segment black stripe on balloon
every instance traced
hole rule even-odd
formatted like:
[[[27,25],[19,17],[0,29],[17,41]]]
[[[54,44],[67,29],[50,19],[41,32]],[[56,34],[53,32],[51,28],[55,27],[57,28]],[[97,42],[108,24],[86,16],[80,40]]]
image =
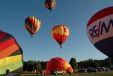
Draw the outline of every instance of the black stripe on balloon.
[[[0,38],[0,42],[3,42],[12,38],[14,36],[12,36],[8,34],[6,34],[1,40]]]
[[[22,54],[23,54],[23,50],[20,45],[16,42],[17,46],[18,46],[21,53]]]
[[[27,21],[25,22],[26,26],[27,26],[31,28],[34,26],[29,22]]]
[[[23,54],[20,50],[19,48],[17,51],[16,49],[16,51],[9,55],[10,56],[22,55]]]

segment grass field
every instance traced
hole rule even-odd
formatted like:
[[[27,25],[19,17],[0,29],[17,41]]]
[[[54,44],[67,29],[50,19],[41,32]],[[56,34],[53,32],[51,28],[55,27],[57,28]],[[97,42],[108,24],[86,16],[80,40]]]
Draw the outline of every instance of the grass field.
[[[70,75],[69,74],[63,75],[47,75],[50,76],[113,76],[113,71],[108,71],[106,72],[99,72],[87,73],[77,73]],[[40,76],[42,75],[30,74],[21,74],[21,76]]]

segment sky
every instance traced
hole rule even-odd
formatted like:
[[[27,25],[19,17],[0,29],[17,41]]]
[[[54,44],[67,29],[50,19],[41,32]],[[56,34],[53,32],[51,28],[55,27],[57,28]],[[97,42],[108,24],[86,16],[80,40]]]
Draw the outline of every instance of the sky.
[[[45,8],[44,4],[45,0],[0,0],[0,30],[2,30],[9,33],[14,36],[19,44],[23,50],[23,56],[25,61],[30,60],[48,61],[50,59],[54,57],[61,57],[67,60],[69,60],[74,57],[78,61],[80,61],[90,59],[98,59],[98,60],[107,58],[107,56],[106,56],[94,47],[92,43],[89,40],[86,31],[86,27],[89,19],[97,12],[102,9],[113,5],[113,0],[56,0],[56,5],[55,9],[51,12],[47,9]],[[62,50],[56,41],[53,38],[51,34],[51,29],[58,24],[64,24],[69,28],[70,34],[67,40],[64,42]],[[25,22],[24,24],[25,19],[29,16],[35,16],[41,20],[41,26],[39,30],[34,36],[35,37],[31,38],[29,33],[28,32],[25,28]]]

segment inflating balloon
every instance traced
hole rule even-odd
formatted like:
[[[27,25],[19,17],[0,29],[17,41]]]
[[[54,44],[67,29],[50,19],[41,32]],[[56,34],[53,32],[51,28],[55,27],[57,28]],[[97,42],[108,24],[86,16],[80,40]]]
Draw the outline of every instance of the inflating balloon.
[[[23,68],[23,53],[21,48],[18,44],[13,36],[7,33],[0,30],[0,76],[5,76],[3,75],[7,73],[5,72],[21,72]]]
[[[101,10],[94,15],[92,16],[87,25],[86,30],[87,28],[87,33],[90,40],[96,48],[109,57],[113,58],[113,6],[111,7],[109,7]]]
[[[51,32],[53,37],[61,47],[62,49],[62,44],[65,42],[69,35],[69,30],[67,26],[63,25],[58,25],[54,27],[53,28]]]
[[[31,37],[38,31],[41,25],[41,21],[34,16],[28,16],[30,17],[26,18],[25,23],[25,27],[29,33],[30,33]]]
[[[45,0],[45,7],[51,11],[55,8],[56,2],[55,0]]]
[[[55,72],[56,71],[64,71],[66,73],[73,73],[73,70],[71,66],[65,59],[58,57],[54,58],[50,59],[51,60],[47,63],[46,68],[46,72],[47,74],[51,74]]]

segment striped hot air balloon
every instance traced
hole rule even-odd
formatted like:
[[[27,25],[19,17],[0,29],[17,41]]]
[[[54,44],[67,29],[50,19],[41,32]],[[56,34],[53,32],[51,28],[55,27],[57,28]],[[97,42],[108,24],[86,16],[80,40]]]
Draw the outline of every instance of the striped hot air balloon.
[[[45,7],[51,11],[55,8],[56,4],[56,1],[54,0],[45,0]]]
[[[9,72],[21,72],[23,69],[23,53],[21,48],[18,44],[13,36],[7,33],[0,30],[0,76],[6,74],[7,70]]]
[[[25,23],[25,27],[27,30],[31,35],[31,37],[39,30],[41,23],[41,21],[34,16],[28,16],[30,17],[26,18]]]
[[[65,42],[69,35],[69,30],[67,26],[63,25],[58,25],[54,27],[51,32],[53,37],[58,43],[61,47],[62,49],[62,44]]]
[[[91,17],[91,19],[89,20],[86,28],[88,36],[90,40],[97,49],[109,57],[111,57],[113,60],[113,6],[109,7],[103,9],[99,11]]]

